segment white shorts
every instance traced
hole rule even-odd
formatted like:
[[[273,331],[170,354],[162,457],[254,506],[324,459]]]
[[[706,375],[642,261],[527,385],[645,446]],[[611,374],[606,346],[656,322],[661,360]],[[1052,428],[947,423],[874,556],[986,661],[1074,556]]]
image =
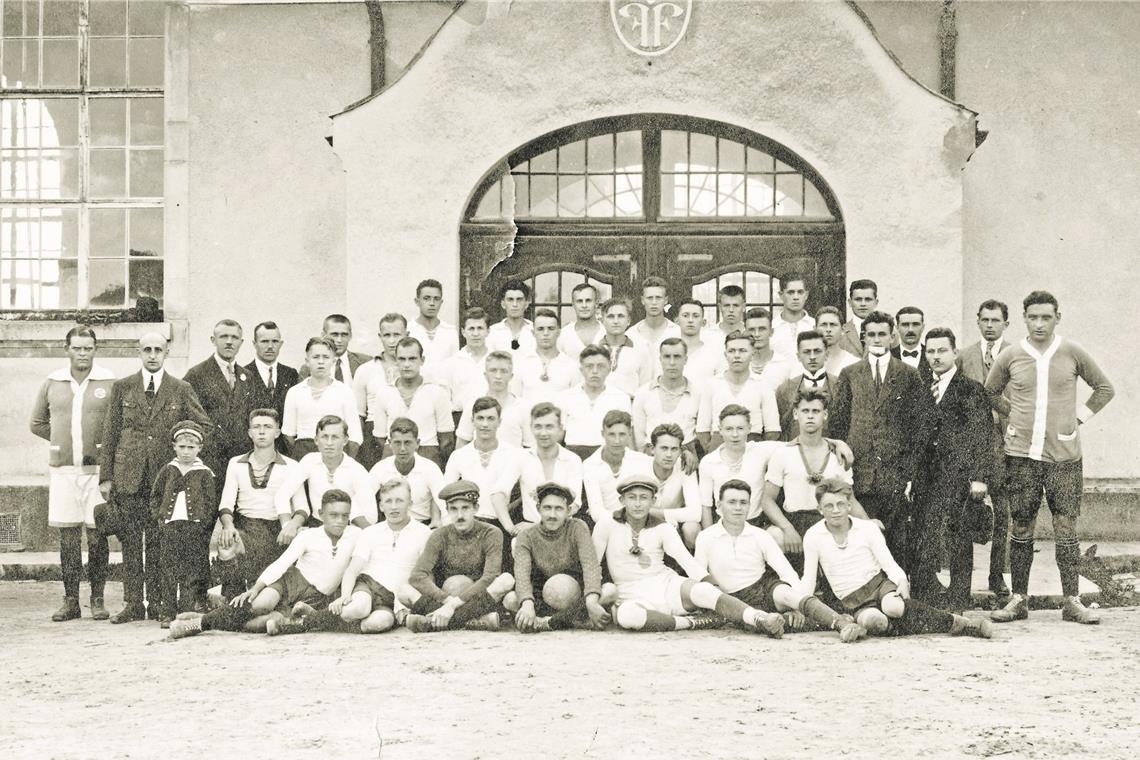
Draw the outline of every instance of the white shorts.
[[[95,527],[94,507],[103,501],[99,486],[99,474],[97,470],[93,472],[74,466],[49,467],[49,500],[48,521],[50,526],[59,528],[80,526]]]
[[[691,612],[684,607],[682,596],[682,588],[686,579],[667,568],[659,574],[633,582],[618,585],[618,603],[633,602],[648,610],[670,615],[686,615]]]

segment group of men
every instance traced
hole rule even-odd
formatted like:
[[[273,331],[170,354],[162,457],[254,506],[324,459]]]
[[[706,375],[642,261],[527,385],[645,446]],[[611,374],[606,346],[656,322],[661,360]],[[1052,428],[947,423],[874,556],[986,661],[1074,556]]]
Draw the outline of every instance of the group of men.
[[[1078,427],[1110,401],[1113,387],[1085,350],[1054,332],[1061,314],[1055,297],[1037,290],[1024,299],[1025,340],[1007,341],[1008,307],[991,299],[978,308],[979,341],[963,349],[949,328],[927,328],[919,307],[881,312],[874,281],[850,283],[850,320],[828,305],[808,315],[808,281],[789,274],[780,283],[781,310],[746,307],[744,290],[728,285],[717,293],[718,323],[705,325],[705,304],[689,299],[668,309],[666,282],[650,276],[640,289],[644,319],[631,326],[632,303],[617,297],[599,304],[595,286],[583,282],[572,291],[575,320],[567,325],[550,309],[531,310],[529,286],[511,281],[499,293],[504,319],[493,323],[480,308],[467,309],[458,328],[440,321],[443,286],[429,279],[417,286],[415,319],[393,312],[380,317],[376,355],[351,352],[351,321],[331,314],[307,347],[300,372],[279,362],[284,336],[273,321],[253,328],[254,361],[237,365],[244,334],[237,321],[221,320],[211,335],[214,353],[179,379],[164,371],[168,341],[156,333],[139,339],[141,371],[119,380],[93,363],[98,341],[90,327],[74,327],[66,337],[69,367],[49,375],[34,406],[31,431],[51,442],[49,523],[60,528],[65,598],[53,621],[78,618],[82,531],[87,528],[92,616],[122,623],[157,617],[178,637],[210,629],[288,632],[340,628],[376,633],[402,623],[416,632],[462,627],[497,628],[505,614],[523,631],[616,624],[632,630],[675,630],[733,623],[772,636],[816,624],[851,642],[870,632],[939,630],[989,636],[989,623],[960,616],[970,604],[973,542],[992,541],[988,587],[998,598],[995,622],[1026,618],[1034,525],[1043,495],[1052,513],[1067,621],[1098,622],[1077,594],[1081,461]],[[125,607],[112,616],[103,606],[108,532],[122,543]],[[196,557],[213,554],[223,595],[208,597],[209,574]],[[1012,593],[1003,576],[1009,518]],[[1094,390],[1077,412],[1077,378]],[[948,588],[936,577],[944,558],[951,574]]]

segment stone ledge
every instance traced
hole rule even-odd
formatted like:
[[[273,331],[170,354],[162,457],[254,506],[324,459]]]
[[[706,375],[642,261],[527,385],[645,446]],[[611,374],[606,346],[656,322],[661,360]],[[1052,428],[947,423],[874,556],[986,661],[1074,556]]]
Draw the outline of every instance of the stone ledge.
[[[0,320],[0,357],[32,358],[59,357],[65,356],[63,338],[66,333],[75,323],[68,321],[30,320]],[[127,322],[93,325],[98,340],[100,357],[131,357],[137,355],[137,342],[141,336],[149,332],[158,332],[169,340],[175,339],[175,326],[173,322]]]

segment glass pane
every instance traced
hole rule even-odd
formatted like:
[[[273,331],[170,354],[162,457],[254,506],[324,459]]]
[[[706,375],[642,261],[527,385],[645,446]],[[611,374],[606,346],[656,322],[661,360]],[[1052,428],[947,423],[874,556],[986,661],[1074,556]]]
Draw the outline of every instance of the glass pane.
[[[0,265],[0,280],[2,284],[0,300],[0,307],[24,309],[60,309],[77,307],[78,261],[55,261],[4,260]]]
[[[766,274],[759,272],[748,272],[745,281],[746,304],[765,304],[769,303],[771,298],[770,285],[770,278]]]
[[[556,176],[536,176],[532,175],[530,179],[531,183],[531,194],[529,216],[536,217],[554,217],[558,214],[555,197],[556,189]]]
[[[524,161],[512,168],[512,173],[522,173],[524,174],[529,172],[529,161]]]
[[[55,187],[55,194],[49,194],[46,184],[44,197],[75,198],[79,197],[79,180],[80,150],[76,149],[62,149],[45,152],[45,165],[49,170],[44,176],[53,179],[58,176],[58,183]],[[58,174],[53,174],[50,170],[53,164],[58,167]]]
[[[688,211],[691,216],[707,216],[714,215],[716,211],[716,175],[711,173],[693,173],[688,176],[689,182]]]
[[[165,14],[165,3],[152,0],[132,0],[129,5],[129,32],[130,36],[149,35],[164,36]]]
[[[45,0],[43,8],[43,33],[45,37],[68,36],[79,36],[79,18],[80,4],[79,0]],[[45,60],[49,58],[45,49]]]
[[[79,47],[77,39],[64,39],[52,40],[44,40],[43,47],[44,66],[43,75],[43,87],[72,88],[79,87]]]
[[[819,190],[814,185],[809,182],[805,182],[804,214],[808,216],[830,217],[831,213]]]
[[[125,305],[126,287],[126,271],[125,260],[92,260],[89,264],[89,306],[94,307],[120,307]]]
[[[739,172],[745,171],[745,148],[742,144],[719,138],[718,143],[719,154],[718,165],[718,171]]]
[[[585,281],[585,276],[578,272],[566,271],[562,273],[561,288],[561,301],[565,303],[572,303],[573,292],[573,288]]]
[[[123,98],[90,98],[88,102],[88,110],[90,122],[90,130],[91,146],[123,146],[127,144],[127,100]]]
[[[687,133],[678,131],[667,130],[661,132],[661,163],[662,171],[668,172],[685,171],[688,165],[687,140]]]
[[[716,280],[714,279],[692,286],[691,297],[705,304],[711,304],[716,302]]]
[[[0,61],[0,86],[11,88],[34,87],[39,85],[39,69],[38,40],[5,40],[2,63]]]
[[[551,150],[536,157],[530,160],[530,171],[533,173],[554,173],[556,170],[556,151]]]
[[[568,145],[562,146],[558,149],[559,155],[558,171],[561,173],[583,173],[585,170],[585,141],[578,141]]]
[[[133,257],[161,257],[163,250],[163,208],[140,208],[129,210],[129,254]]]
[[[598,295],[597,302],[599,304],[611,298],[613,294],[611,285],[597,280],[589,280],[596,287]]]
[[[593,217],[613,217],[615,213],[614,196],[614,177],[610,175],[588,175],[587,180],[587,215]]]
[[[617,217],[634,217],[642,215],[642,174],[619,174],[615,176],[616,187],[615,200]]]
[[[719,281],[717,287],[718,290],[728,285],[734,285],[743,287],[744,279],[744,275],[742,271],[737,271],[724,274],[719,277]]]
[[[90,34],[98,36],[126,35],[126,0],[97,0],[90,4],[89,17]]]
[[[156,299],[161,307],[163,299],[163,273],[164,265],[161,260],[134,260],[129,262],[130,305],[135,305],[140,297],[150,297]]]
[[[126,151],[121,149],[91,149],[89,162],[90,174],[89,181],[91,194],[98,197],[126,197]]]
[[[480,219],[497,219],[501,218],[501,207],[500,203],[501,195],[501,180],[489,187],[480,201],[474,217]]]
[[[126,209],[116,209],[91,208],[89,214],[90,257],[95,258],[122,258],[126,253]]]
[[[163,177],[163,150],[130,150],[130,181],[129,192],[132,197],[159,197],[163,195],[164,184]]]
[[[558,176],[559,190],[559,205],[558,216],[563,217],[581,217],[585,215],[585,178],[581,176]]]
[[[129,81],[132,86],[147,87],[159,87],[163,85],[164,63],[162,38],[144,38],[138,39],[132,38],[129,42],[129,56],[130,62]]]
[[[803,210],[803,182],[802,175],[776,175],[776,216],[801,215]]]
[[[6,0],[2,3],[3,9],[4,37],[34,36],[38,34],[38,9],[37,0]]]
[[[614,164],[614,154],[613,135],[608,134],[590,138],[587,142],[587,167],[589,172],[609,172],[613,170]]]
[[[705,319],[706,325],[712,326],[716,325],[719,321],[718,308],[714,305],[712,306],[705,306],[703,309],[703,314]]]
[[[130,98],[130,145],[149,145],[160,146],[164,144],[164,98],[152,97],[148,98]]]
[[[616,134],[616,155],[617,159],[616,168],[623,171],[640,173],[642,165],[641,131],[630,131]]]
[[[774,160],[770,155],[752,148],[747,148],[747,168],[749,172],[772,172],[774,169]]]
[[[529,177],[525,175],[519,175],[514,178],[515,193],[514,214],[515,217],[525,217],[530,215]]]
[[[783,161],[776,160],[776,171],[782,173],[793,173],[798,171],[795,168],[782,162]]]
[[[533,301],[537,304],[557,304],[559,300],[558,271],[552,271],[539,274],[535,277],[534,282]]]
[[[0,196],[5,198],[28,199],[42,198],[49,199],[77,197],[78,191],[78,149],[46,149],[42,151],[34,150],[7,150],[0,152]]]
[[[746,216],[771,216],[774,206],[774,181],[772,175],[749,175],[747,180],[746,195],[747,206],[746,211]]]
[[[78,99],[72,98],[35,100],[0,100],[0,118],[4,122],[0,126],[3,147],[50,147],[78,145]]]
[[[718,179],[718,194],[719,198],[717,212],[719,216],[744,216],[744,174],[719,174]]]
[[[572,322],[575,318],[575,313],[572,306],[563,306],[559,309],[561,325],[564,326]]]
[[[687,176],[682,174],[661,174],[661,215],[665,217],[674,217],[685,216],[687,212]]]
[[[704,134],[690,133],[690,149],[689,166],[690,170],[716,170],[716,138]]]
[[[89,41],[90,59],[89,81],[92,86],[99,87],[109,87],[122,86],[126,84],[126,40],[121,38],[94,38]]]

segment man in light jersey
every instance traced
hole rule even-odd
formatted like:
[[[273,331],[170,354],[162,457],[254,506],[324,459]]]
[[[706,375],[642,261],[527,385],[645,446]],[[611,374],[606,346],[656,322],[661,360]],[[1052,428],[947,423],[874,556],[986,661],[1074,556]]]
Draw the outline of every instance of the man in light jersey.
[[[716,511],[717,495],[722,484],[728,480],[739,479],[745,480],[751,486],[752,500],[747,519],[755,522],[761,515],[760,499],[769,457],[784,444],[777,441],[748,441],[748,432],[751,426],[751,412],[746,408],[737,404],[730,404],[721,410],[718,425],[719,434],[722,444],[702,458],[698,466],[698,477],[702,507],[702,527],[709,527],[717,518]]]
[[[396,478],[405,479],[408,484],[410,495],[409,513],[412,519],[433,528],[441,526],[442,506],[437,496],[445,484],[443,473],[436,463],[418,454],[418,427],[414,421],[407,418],[398,418],[390,424],[388,442],[393,454],[374,465],[368,474],[377,490],[380,485]]]
[[[657,426],[650,435],[652,462],[651,472],[658,484],[657,502],[650,515],[665,521],[679,531],[687,548],[691,551],[695,548],[697,536],[701,529],[701,500],[697,473],[684,470],[682,460],[683,433],[676,424],[663,424]]]

